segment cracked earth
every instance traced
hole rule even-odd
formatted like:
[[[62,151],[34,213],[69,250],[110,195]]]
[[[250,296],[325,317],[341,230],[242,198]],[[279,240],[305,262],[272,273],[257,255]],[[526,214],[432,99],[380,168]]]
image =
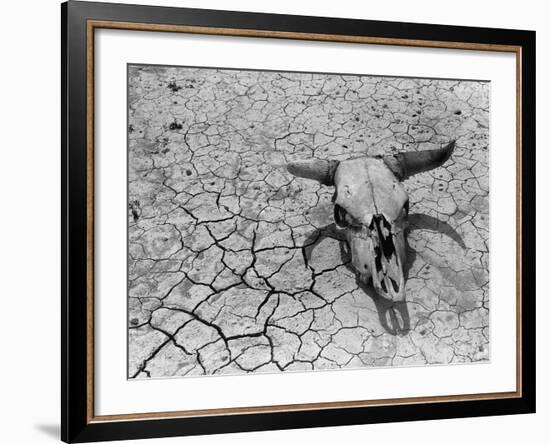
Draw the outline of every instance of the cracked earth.
[[[129,378],[146,378],[414,365],[469,363],[489,360],[489,86],[486,82],[169,67],[130,65],[128,71],[129,140],[128,279]],[[335,189],[290,175],[283,166],[288,161],[313,158],[342,160],[360,156],[437,148],[455,138],[458,144],[451,159],[442,167],[415,176],[404,182],[410,198],[406,301],[389,303],[356,279],[342,232],[334,226],[331,197]]]

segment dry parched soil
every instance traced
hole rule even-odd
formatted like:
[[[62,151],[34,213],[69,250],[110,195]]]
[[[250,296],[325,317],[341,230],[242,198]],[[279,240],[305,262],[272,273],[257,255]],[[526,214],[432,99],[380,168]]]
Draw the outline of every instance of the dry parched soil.
[[[479,82],[344,75],[263,72],[131,65],[129,69],[129,198],[128,217],[129,255],[128,284],[129,378],[185,376],[478,362],[489,360],[489,201],[489,83]],[[346,159],[366,155],[436,148],[456,138],[457,148],[445,166],[416,176],[404,182],[411,201],[406,301],[391,305],[356,280],[342,234],[333,224],[331,199],[334,189],[290,175],[283,166],[287,161],[312,158]]]

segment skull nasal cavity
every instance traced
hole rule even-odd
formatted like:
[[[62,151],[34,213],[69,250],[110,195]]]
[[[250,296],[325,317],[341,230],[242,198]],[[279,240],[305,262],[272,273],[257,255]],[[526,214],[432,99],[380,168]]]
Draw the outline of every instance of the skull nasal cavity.
[[[377,215],[373,217],[371,224],[369,228],[372,230],[376,230],[384,256],[388,259],[390,259],[395,251],[395,248],[392,237],[391,224],[387,221],[383,215]]]

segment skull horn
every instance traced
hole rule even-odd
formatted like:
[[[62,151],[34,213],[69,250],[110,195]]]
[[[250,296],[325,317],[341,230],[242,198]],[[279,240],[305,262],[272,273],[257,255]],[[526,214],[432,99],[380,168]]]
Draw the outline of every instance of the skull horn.
[[[334,175],[339,163],[338,161],[330,160],[309,160],[305,161],[291,162],[287,164],[287,170],[295,176],[315,180],[324,185],[330,186],[334,186]]]
[[[434,150],[429,150],[414,152],[406,152],[384,157],[383,159],[385,163],[400,180],[406,179],[416,174],[436,168],[444,164],[449,159],[455,148],[455,141],[451,141],[450,143],[442,148]]]

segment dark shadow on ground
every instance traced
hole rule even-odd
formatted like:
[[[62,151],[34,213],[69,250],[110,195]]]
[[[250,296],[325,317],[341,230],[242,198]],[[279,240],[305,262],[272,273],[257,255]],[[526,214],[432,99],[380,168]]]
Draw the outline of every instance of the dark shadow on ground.
[[[391,301],[379,295],[371,284],[367,284],[360,280],[356,272],[356,282],[358,287],[362,289],[364,293],[372,299],[376,307],[380,323],[387,333],[396,336],[405,336],[410,330],[410,317],[406,300],[400,301]],[[407,245],[407,260],[404,269],[405,282],[408,278],[408,273],[416,256],[416,252]],[[341,256],[345,255],[349,258],[349,252],[347,249],[347,244],[344,242],[340,244],[341,250]],[[355,273],[355,270],[351,264],[350,259],[345,266]]]
[[[308,237],[304,243],[304,257],[306,265],[308,265],[316,245],[323,239],[329,237],[339,241],[341,259],[343,264],[356,275],[356,282],[366,295],[372,299],[376,307],[380,323],[385,330],[390,334],[396,336],[405,336],[410,330],[410,317],[407,306],[406,301],[391,301],[384,298],[379,295],[370,284],[366,284],[360,280],[355,270],[351,264],[351,259],[344,233],[333,223],[312,232]],[[408,277],[409,271],[416,257],[416,252],[407,245],[407,261],[404,268],[405,281]]]
[[[462,238],[451,225],[432,216],[419,213],[409,214],[409,231],[413,231],[418,229],[438,232],[449,237],[457,243],[462,249],[466,249],[466,246]]]
[[[366,284],[357,277],[356,282],[366,295],[372,299],[376,306],[380,322],[384,329],[392,335],[406,335],[410,330],[410,317],[407,306],[406,301],[390,301],[380,296],[370,284]],[[304,244],[304,258],[307,266],[315,247],[321,240],[328,237],[338,240],[340,244],[340,251],[342,262],[347,268],[355,273],[354,269],[351,264],[351,259],[345,238],[344,232],[333,223],[311,232]],[[409,231],[420,230],[427,230],[441,233],[449,237],[457,243],[463,249],[467,249],[463,239],[451,225],[427,214],[415,213],[409,215]],[[407,244],[407,259],[404,269],[405,280],[408,279],[409,272],[416,258],[416,251]]]
[[[322,228],[315,230],[308,236],[303,245],[304,253],[304,258],[307,267],[311,259],[312,254],[315,247],[320,241],[326,238],[332,238],[337,240],[341,243],[345,243],[345,236],[341,229],[337,229],[335,222]],[[348,258],[344,263],[350,260]]]

